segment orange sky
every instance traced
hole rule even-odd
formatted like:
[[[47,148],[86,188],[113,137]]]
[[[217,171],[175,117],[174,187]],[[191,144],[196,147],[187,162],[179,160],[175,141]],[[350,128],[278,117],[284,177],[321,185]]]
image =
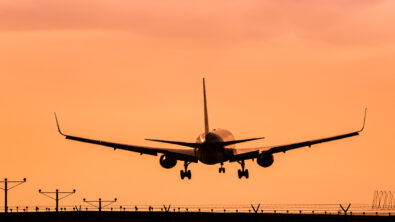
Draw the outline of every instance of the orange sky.
[[[29,182],[10,192],[9,205],[53,205],[52,201],[38,194],[37,190],[68,190],[77,189],[77,194],[64,200],[62,204],[82,204],[82,198],[92,199],[100,197],[107,199],[118,198],[120,204],[285,203],[371,203],[374,190],[394,190],[395,120],[395,63],[395,1],[277,1],[128,1],[11,0],[0,2],[0,124],[1,145],[0,178],[19,179],[26,177]],[[226,164],[226,175],[218,174],[218,166],[190,164],[193,180],[180,180],[179,171],[182,167],[182,161],[170,171],[159,166],[159,157],[149,156],[66,140],[57,133],[53,112],[57,111],[63,131],[80,136],[139,145],[163,146],[143,139],[152,138],[192,141],[204,130],[201,79],[206,76],[210,128],[228,128],[237,139],[265,136],[266,140],[241,144],[244,148],[280,144],[333,135],[361,128],[364,107],[368,107],[366,131],[360,136],[276,155],[274,163],[270,168],[259,167],[255,162],[247,161],[251,179],[238,180],[237,175],[238,163]]]

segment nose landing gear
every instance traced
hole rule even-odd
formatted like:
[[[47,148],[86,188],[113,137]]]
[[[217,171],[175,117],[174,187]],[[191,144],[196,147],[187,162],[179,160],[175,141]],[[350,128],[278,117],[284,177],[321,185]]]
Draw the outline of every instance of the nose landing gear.
[[[223,162],[221,162],[221,165],[219,169],[219,173],[225,173],[225,168],[223,166]]]
[[[238,161],[238,162],[241,166],[242,167],[241,171],[239,168],[238,172],[238,176],[240,180],[243,176],[247,179],[249,178],[249,174],[248,169],[245,169],[245,164],[243,159],[242,161]]]
[[[181,169],[180,174],[182,181],[186,176],[189,179],[191,179],[191,171],[187,169],[189,164],[192,162],[189,162],[185,161],[184,164],[184,169],[186,170],[182,170]]]

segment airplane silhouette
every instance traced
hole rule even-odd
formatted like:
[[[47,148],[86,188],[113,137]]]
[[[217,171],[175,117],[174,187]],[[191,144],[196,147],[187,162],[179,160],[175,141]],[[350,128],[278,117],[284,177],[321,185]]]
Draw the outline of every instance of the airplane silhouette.
[[[209,129],[206,94],[205,79],[203,79],[204,119],[205,131],[197,137],[196,142],[187,142],[173,141],[154,139],[146,139],[146,140],[171,144],[182,146],[186,148],[162,148],[130,145],[91,139],[64,134],[61,130],[55,112],[55,117],[59,133],[67,139],[105,146],[113,148],[114,150],[119,149],[145,154],[157,156],[158,154],[162,154],[159,162],[162,167],[168,169],[175,167],[177,161],[184,161],[184,170],[180,171],[181,180],[185,178],[191,179],[191,172],[188,168],[189,164],[201,162],[205,164],[220,164],[219,173],[225,173],[224,162],[237,162],[242,166],[238,171],[238,176],[240,180],[242,177],[249,178],[249,174],[248,169],[245,169],[245,160],[256,159],[259,166],[268,167],[272,165],[274,161],[273,154],[298,148],[307,147],[317,144],[341,139],[358,135],[364,130],[367,108],[365,111],[363,125],[360,130],[352,132],[329,137],[306,141],[282,145],[251,148],[236,148],[235,144],[261,139],[265,137],[236,140],[231,132],[225,129],[215,129],[211,131]]]

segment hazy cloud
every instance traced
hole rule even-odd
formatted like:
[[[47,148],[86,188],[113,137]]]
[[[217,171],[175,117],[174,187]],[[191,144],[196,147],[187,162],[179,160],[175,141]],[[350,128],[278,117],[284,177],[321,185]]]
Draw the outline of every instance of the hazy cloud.
[[[390,1],[375,0],[377,1],[359,0],[352,1],[328,0],[317,1],[306,0],[230,1],[161,1],[151,0],[141,1],[119,0],[87,0],[83,1],[69,0],[12,0],[0,2],[0,30],[53,30],[76,29],[97,29],[130,31],[160,37],[205,38],[214,39],[239,39],[243,40],[271,38],[280,34],[289,33],[304,37],[337,43],[348,43],[392,40],[394,36],[392,29],[395,19],[392,12],[395,8],[395,4]]]

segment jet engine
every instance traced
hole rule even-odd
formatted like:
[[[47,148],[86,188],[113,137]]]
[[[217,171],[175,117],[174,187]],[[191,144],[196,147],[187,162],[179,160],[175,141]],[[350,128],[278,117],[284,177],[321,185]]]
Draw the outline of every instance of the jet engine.
[[[258,165],[262,166],[263,167],[268,167],[272,165],[274,161],[273,156],[273,154],[265,152],[263,152],[258,156],[257,161]]]
[[[165,155],[162,155],[160,158],[160,165],[164,168],[168,169],[172,168],[176,165],[177,161],[176,159],[170,158]]]

